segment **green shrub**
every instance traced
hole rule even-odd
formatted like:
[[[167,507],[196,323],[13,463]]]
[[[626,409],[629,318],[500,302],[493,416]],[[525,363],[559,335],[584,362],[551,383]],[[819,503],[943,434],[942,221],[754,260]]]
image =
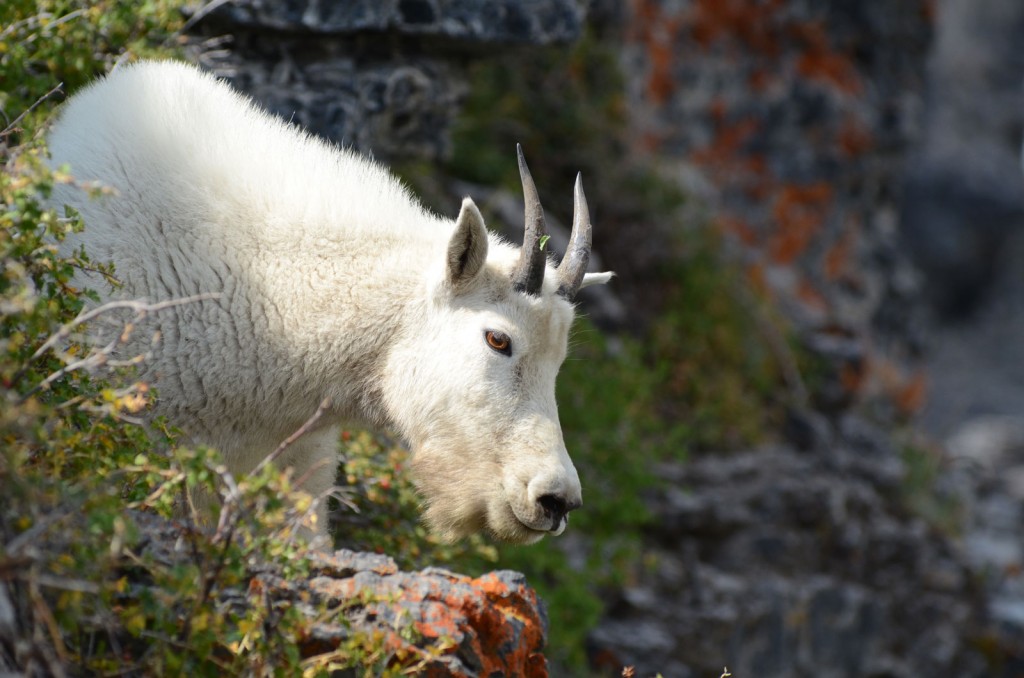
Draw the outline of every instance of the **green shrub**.
[[[253,585],[254,566],[284,578],[304,577],[308,568],[303,546],[295,537],[310,498],[292,493],[288,479],[269,468],[245,478],[230,479],[213,451],[177,449],[172,432],[157,424],[144,429],[135,419],[148,404],[148,388],[133,379],[130,367],[115,368],[110,349],[89,342],[87,320],[98,314],[83,307],[97,295],[74,287],[71,276],[78,267],[113,273],[81,252],[62,258],[55,243],[84,224],[75,216],[43,207],[55,183],[74,181],[68,171],[51,172],[45,166],[38,132],[58,101],[52,93],[60,81],[70,91],[108,69],[116,59],[150,53],[170,40],[181,21],[176,2],[14,0],[0,5],[0,153],[0,381],[0,507],[0,604],[15,615],[0,638],[0,667],[34,675],[76,673],[179,675],[325,674],[329,669],[378,665],[375,673],[390,673],[380,639],[356,632],[333,655],[302,661],[297,647],[312,621],[290,605],[267,606]],[[180,507],[185,488],[199,489],[222,498],[224,508],[211,535],[191,528],[181,533],[187,547],[182,557],[171,557],[145,545],[140,524],[153,531],[173,516],[196,518]],[[131,309],[136,315],[159,311],[143,304]]]

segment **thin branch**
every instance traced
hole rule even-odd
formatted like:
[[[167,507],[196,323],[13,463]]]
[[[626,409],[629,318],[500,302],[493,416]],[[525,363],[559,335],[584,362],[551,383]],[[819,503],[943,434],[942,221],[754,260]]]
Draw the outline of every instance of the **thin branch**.
[[[33,103],[29,108],[24,111],[0,132],[0,138],[6,137],[14,131],[19,122],[55,93],[62,90],[63,82],[61,82]]]
[[[32,571],[27,578],[29,598],[36,615],[41,618],[49,634],[53,649],[61,665],[67,664],[68,655],[59,626],[50,609],[40,592],[38,586],[38,573]],[[64,675],[62,670],[59,675]]]
[[[39,584],[46,587],[69,591],[96,594],[100,592],[100,587],[94,583],[90,582],[53,576],[40,573],[30,575],[24,575],[20,578],[27,579],[31,576]]]
[[[328,397],[323,399],[316,411],[301,427],[285,439],[280,445],[249,473],[250,477],[258,475],[266,466],[276,461],[284,451],[296,441],[311,430],[316,423],[330,406],[332,400]]]
[[[170,36],[165,42],[165,44],[175,41],[181,36],[209,14],[217,9],[232,0],[212,0],[205,5],[197,9],[188,20],[184,23],[180,29]]]
[[[233,475],[223,466],[214,469],[220,476],[222,481],[228,488],[218,519],[218,524],[213,538],[214,542],[219,541],[227,533],[229,541],[234,529],[235,517],[235,509],[241,493]]]
[[[69,337],[76,327],[108,312],[121,309],[130,309],[141,315],[193,302],[219,298],[221,293],[203,293],[186,297],[151,304],[141,300],[120,300],[108,302],[91,310],[80,313],[76,318],[64,325],[42,345],[30,358],[29,362],[33,361],[58,342]]]
[[[220,293],[205,293],[182,298],[169,300],[152,304],[139,300],[123,300],[108,302],[91,310],[82,312],[73,320],[63,325],[42,344],[10,380],[12,384],[17,383],[29,369],[29,365],[60,342],[67,339],[77,327],[105,313],[121,309],[130,309],[135,311],[134,319],[126,325],[126,331],[113,339],[105,347],[94,351],[84,358],[69,363],[47,377],[20,397],[18,404],[23,404],[33,395],[64,375],[78,369],[101,366],[105,364],[117,345],[126,339],[127,333],[134,324],[146,317],[148,313],[157,312],[171,307],[208,299],[220,298]]]

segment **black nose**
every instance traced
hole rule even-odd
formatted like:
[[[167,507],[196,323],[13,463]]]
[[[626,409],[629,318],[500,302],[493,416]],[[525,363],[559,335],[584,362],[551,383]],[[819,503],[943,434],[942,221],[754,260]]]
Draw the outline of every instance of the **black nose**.
[[[552,519],[553,529],[557,529],[562,520],[569,512],[578,508],[583,504],[578,500],[571,502],[560,496],[552,494],[547,494],[540,497],[538,501],[542,508],[546,516]]]

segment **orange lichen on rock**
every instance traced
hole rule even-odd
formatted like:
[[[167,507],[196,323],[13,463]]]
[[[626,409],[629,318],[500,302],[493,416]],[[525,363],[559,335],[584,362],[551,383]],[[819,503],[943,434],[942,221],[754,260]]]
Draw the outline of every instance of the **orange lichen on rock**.
[[[796,67],[799,74],[809,79],[829,85],[843,93],[851,95],[860,94],[864,88],[863,82],[851,58],[832,47],[825,29],[821,22],[793,23],[791,30],[798,41],[803,44],[803,50],[796,62]]]
[[[825,277],[828,281],[833,282],[845,277],[852,275],[855,267],[854,255],[858,234],[856,229],[848,225],[834,244],[827,249],[823,258],[822,267]]]
[[[717,126],[715,136],[711,144],[701,149],[696,150],[692,155],[693,160],[699,164],[706,165],[713,169],[721,170],[743,164],[741,160],[743,144],[756,134],[760,127],[759,120],[749,117],[730,124],[723,122]]]
[[[691,29],[694,40],[706,48],[717,40],[726,39],[738,40],[747,47],[764,55],[775,55],[779,53],[780,46],[773,19],[784,4],[781,0],[696,0],[691,20]]]
[[[831,203],[833,192],[830,186],[822,182],[806,185],[785,185],[776,196],[772,208],[772,213],[775,224],[769,252],[772,261],[779,264],[790,264],[805,252],[808,246],[823,224]]]
[[[851,115],[847,115],[844,119],[837,135],[838,148],[848,157],[857,157],[870,151],[874,146],[874,140],[868,128]]]
[[[672,69],[675,59],[676,38],[682,25],[682,19],[677,16],[667,15],[658,3],[651,0],[635,0],[633,10],[636,15],[645,19],[631,24],[635,30],[629,37],[646,48],[649,66],[646,91],[650,100],[659,104],[665,104],[675,92],[678,84]]]
[[[420,675],[465,678],[496,675],[536,678],[547,677],[547,663],[543,653],[546,636],[546,623],[539,599],[520,574],[504,571],[491,573],[475,579],[433,567],[416,573],[400,572],[391,559],[384,556],[339,551],[332,555],[318,557],[313,564],[314,575],[307,584],[314,596],[339,611],[341,619],[313,625],[301,648],[305,656],[332,651],[347,634],[332,629],[347,620],[354,631],[376,633],[392,654],[396,667],[408,666],[427,661]],[[415,630],[415,640],[407,640],[400,631],[404,623]]]

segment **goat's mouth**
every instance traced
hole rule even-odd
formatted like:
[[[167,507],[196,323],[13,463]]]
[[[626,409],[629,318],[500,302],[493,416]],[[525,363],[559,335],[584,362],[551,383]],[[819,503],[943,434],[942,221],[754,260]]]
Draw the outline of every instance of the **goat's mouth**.
[[[564,532],[568,524],[568,515],[554,516],[543,514],[532,519],[519,513],[514,504],[509,503],[508,507],[515,521],[528,535],[535,536],[535,541],[545,536],[558,536]]]

